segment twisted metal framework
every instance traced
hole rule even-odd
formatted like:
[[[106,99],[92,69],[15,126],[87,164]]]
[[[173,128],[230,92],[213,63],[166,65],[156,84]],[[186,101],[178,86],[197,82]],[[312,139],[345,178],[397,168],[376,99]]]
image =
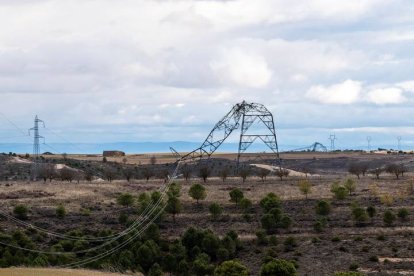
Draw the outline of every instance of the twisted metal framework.
[[[307,147],[300,148],[292,150],[290,151],[302,151],[319,152],[326,152],[328,151],[326,147],[322,144],[318,142],[316,142],[311,145]]]
[[[262,140],[276,156],[276,161],[280,164],[280,160],[274,122],[272,113],[263,105],[258,103],[248,103],[244,101],[233,106],[231,110],[216,124],[200,147],[187,154],[182,156],[180,160],[193,160],[198,158],[200,159],[207,156],[209,158],[220,146],[234,130],[238,129],[240,125],[239,122],[241,119],[241,130],[238,150],[237,165],[239,165],[241,154],[245,152],[254,141],[258,139]],[[248,130],[255,122],[264,125],[268,133],[264,134],[249,134]]]
[[[39,154],[40,156],[40,147],[39,143],[40,139],[44,139],[44,137],[39,134],[39,123],[42,123],[44,128],[46,126],[45,125],[44,121],[40,120],[36,114],[34,122],[34,127],[29,129],[29,136],[31,131],[35,132],[34,133],[33,154],[33,163],[32,172],[33,180],[36,181],[37,179],[39,167],[40,159]]]

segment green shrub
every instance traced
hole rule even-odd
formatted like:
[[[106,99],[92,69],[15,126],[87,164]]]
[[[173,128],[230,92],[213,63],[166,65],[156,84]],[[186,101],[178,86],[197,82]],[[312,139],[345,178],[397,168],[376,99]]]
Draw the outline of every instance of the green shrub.
[[[134,202],[134,198],[131,194],[127,193],[122,193],[124,194],[120,194],[117,199],[117,203],[120,205],[125,206],[127,207],[132,205]]]
[[[334,196],[335,198],[339,200],[342,200],[346,198],[347,194],[347,189],[343,186],[338,186],[333,190]]]
[[[240,205],[241,207],[245,213],[251,212],[250,211],[252,207],[252,203],[251,200],[247,199],[248,198],[243,198],[242,200],[241,198]]]
[[[327,221],[325,217],[324,217],[317,219],[314,224],[313,226],[315,231],[318,232],[324,232],[322,231],[326,228],[327,224]]]
[[[369,261],[374,262],[379,262],[379,258],[377,256],[373,255],[374,256],[370,256]]]
[[[162,195],[160,191],[153,191],[151,194],[151,201],[154,203],[156,203],[161,199]]]
[[[368,218],[368,216],[365,209],[361,207],[354,207],[352,211],[353,218],[355,221],[357,226],[358,225],[362,225]]]
[[[260,230],[256,232],[257,242],[260,245],[264,245],[268,244],[269,241],[268,240],[266,232],[262,230]]]
[[[217,203],[212,203],[209,207],[209,211],[213,219],[214,220],[218,219],[222,214],[223,212],[223,208]]]
[[[329,202],[324,200],[319,200],[316,205],[315,210],[316,208],[316,214],[324,216],[330,215],[329,214],[331,210],[331,206]]]
[[[260,206],[267,212],[268,212],[272,209],[277,208],[281,208],[281,201],[279,197],[273,193],[268,193],[260,202]]]
[[[29,211],[27,206],[22,204],[19,204],[15,206],[13,212],[15,216],[19,219],[24,220],[28,219],[28,211]]]
[[[243,193],[240,189],[236,188],[233,188],[229,193],[230,197],[230,201],[235,203],[236,205],[244,198],[244,194]]]
[[[66,216],[66,211],[65,207],[61,204],[60,203],[56,209],[56,215],[57,217],[62,219],[63,218]]]
[[[200,199],[201,200],[205,199],[207,194],[206,195],[206,190],[204,186],[200,184],[196,183],[191,186],[188,193],[190,197],[191,197],[196,200],[196,201],[198,204]]]
[[[128,220],[128,215],[125,213],[121,213],[118,218],[119,223],[124,224],[126,224]]]
[[[397,215],[401,221],[406,221],[409,214],[409,211],[405,208],[401,208],[400,210],[399,208]]]
[[[374,206],[371,206],[367,207],[366,211],[368,215],[371,219],[376,215],[376,210]]]
[[[287,237],[284,242],[284,248],[286,252],[291,251],[296,247],[298,246],[297,242],[295,238],[296,237]]]
[[[242,264],[237,260],[230,260],[222,263],[218,266],[217,267],[214,272],[214,276],[248,276],[249,274],[248,269]]]
[[[393,224],[396,219],[396,217],[394,213],[390,210],[386,210],[384,213],[383,218],[383,220],[386,225],[387,226],[391,226]]]
[[[297,275],[296,269],[293,263],[289,261],[281,259],[274,259],[262,265],[260,273],[261,276],[295,276]]]
[[[334,236],[331,240],[333,242],[340,242],[341,240],[342,239],[338,236]]]

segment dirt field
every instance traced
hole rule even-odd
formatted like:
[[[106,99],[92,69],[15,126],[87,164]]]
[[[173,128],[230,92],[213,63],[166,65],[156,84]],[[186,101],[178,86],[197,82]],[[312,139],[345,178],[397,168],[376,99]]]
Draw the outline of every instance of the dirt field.
[[[357,265],[358,270],[369,275],[414,275],[414,241],[414,212],[413,173],[409,172],[397,181],[393,175],[384,173],[378,180],[370,174],[358,180],[355,176],[351,176],[357,183],[356,191],[343,200],[332,199],[331,184],[337,180],[342,180],[347,177],[345,161],[350,158],[380,163],[397,161],[404,162],[408,167],[412,163],[410,155],[404,157],[354,154],[330,157],[324,153],[316,157],[307,155],[294,154],[285,156],[284,161],[289,168],[296,169],[311,162],[319,168],[317,177],[308,177],[313,186],[307,199],[299,192],[298,183],[303,177],[289,177],[281,182],[276,176],[269,176],[265,182],[256,176],[249,176],[244,184],[239,177],[231,177],[224,182],[216,177],[209,178],[205,184],[208,196],[198,204],[187,195],[191,184],[202,181],[197,177],[186,181],[182,179],[176,180],[182,187],[180,199],[183,205],[183,212],[176,217],[176,223],[168,215],[161,224],[161,235],[168,240],[179,236],[190,226],[212,230],[222,236],[230,230],[235,230],[245,245],[237,257],[248,267],[252,275],[258,275],[264,255],[270,253],[276,257],[297,261],[299,275],[331,275],[336,271],[348,270],[351,265]],[[117,222],[121,211],[128,212],[131,218],[137,218],[138,214],[131,208],[120,207],[116,202],[116,197],[121,193],[128,192],[136,196],[144,192],[154,191],[164,185],[163,180],[151,179],[150,181],[140,180],[133,180],[129,183],[123,180],[73,183],[55,181],[43,183],[3,181],[0,185],[1,210],[12,214],[12,207],[19,203],[24,203],[30,206],[29,222],[41,227],[55,231],[67,232],[72,229],[83,229],[96,230],[109,228],[116,232],[125,228]],[[258,245],[255,233],[261,228],[260,220],[262,212],[258,202],[269,192],[277,194],[283,201],[283,209],[293,220],[293,226],[287,230],[280,230],[275,234],[277,242],[273,244]],[[329,200],[332,205],[332,210],[328,217],[328,224],[324,232],[316,232],[313,226],[317,217],[315,210],[316,202],[321,199]],[[229,191],[233,188],[239,188],[244,192],[244,196],[253,201],[253,211],[250,218],[246,219],[239,207],[229,201]],[[355,201],[362,207],[375,206],[377,214],[361,226],[357,226],[352,217],[351,206]],[[386,226],[383,221],[383,213],[390,208],[395,213],[404,206],[409,212],[408,220],[403,221],[397,219],[392,226]],[[212,221],[207,207],[214,202],[219,203],[224,209],[224,215],[216,221]],[[62,202],[69,211],[64,220],[56,218],[54,214],[56,206]],[[0,230],[8,232],[20,226],[3,219],[0,223]],[[284,242],[287,237],[295,237],[298,245],[291,250],[285,250]],[[380,201],[384,195],[392,196],[392,202],[387,205]],[[89,210],[89,214],[85,217],[84,210]]]

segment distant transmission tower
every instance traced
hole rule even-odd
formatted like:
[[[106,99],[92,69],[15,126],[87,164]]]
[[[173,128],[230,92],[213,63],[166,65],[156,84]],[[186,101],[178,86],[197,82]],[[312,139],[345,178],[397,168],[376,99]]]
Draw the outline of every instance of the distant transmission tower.
[[[402,137],[400,136],[397,137],[398,145],[398,151],[401,151],[401,143]]]
[[[33,157],[32,176],[34,181],[36,181],[38,176],[39,167],[40,159],[40,147],[39,142],[41,138],[44,139],[44,137],[39,135],[39,123],[42,123],[43,127],[45,127],[44,121],[40,120],[36,114],[36,116],[34,122],[34,127],[30,129],[29,130],[29,136],[31,131],[35,132],[34,133],[33,152]]]
[[[328,139],[330,140],[330,151],[334,151],[335,149],[335,140],[337,140],[336,136],[335,134],[331,134]]]
[[[371,150],[371,142],[372,138],[370,136],[366,136],[368,137],[366,138],[368,143],[368,152],[372,151]]]

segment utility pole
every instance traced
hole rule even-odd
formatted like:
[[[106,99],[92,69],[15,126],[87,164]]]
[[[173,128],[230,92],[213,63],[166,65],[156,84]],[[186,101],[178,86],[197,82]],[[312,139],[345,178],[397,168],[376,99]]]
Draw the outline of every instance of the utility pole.
[[[330,134],[329,138],[328,138],[330,141],[330,150],[332,153],[335,149],[335,140],[337,140],[337,139],[335,134]]]
[[[34,134],[33,151],[33,157],[32,176],[34,181],[36,181],[38,176],[39,167],[40,159],[40,147],[39,143],[40,139],[44,139],[44,137],[39,134],[39,123],[42,123],[44,129],[45,126],[44,121],[40,120],[36,114],[34,122],[34,127],[29,129],[29,136],[32,130]]]
[[[371,150],[371,142],[372,138],[370,136],[366,136],[368,137],[366,138],[368,143],[368,152],[372,151]]]

